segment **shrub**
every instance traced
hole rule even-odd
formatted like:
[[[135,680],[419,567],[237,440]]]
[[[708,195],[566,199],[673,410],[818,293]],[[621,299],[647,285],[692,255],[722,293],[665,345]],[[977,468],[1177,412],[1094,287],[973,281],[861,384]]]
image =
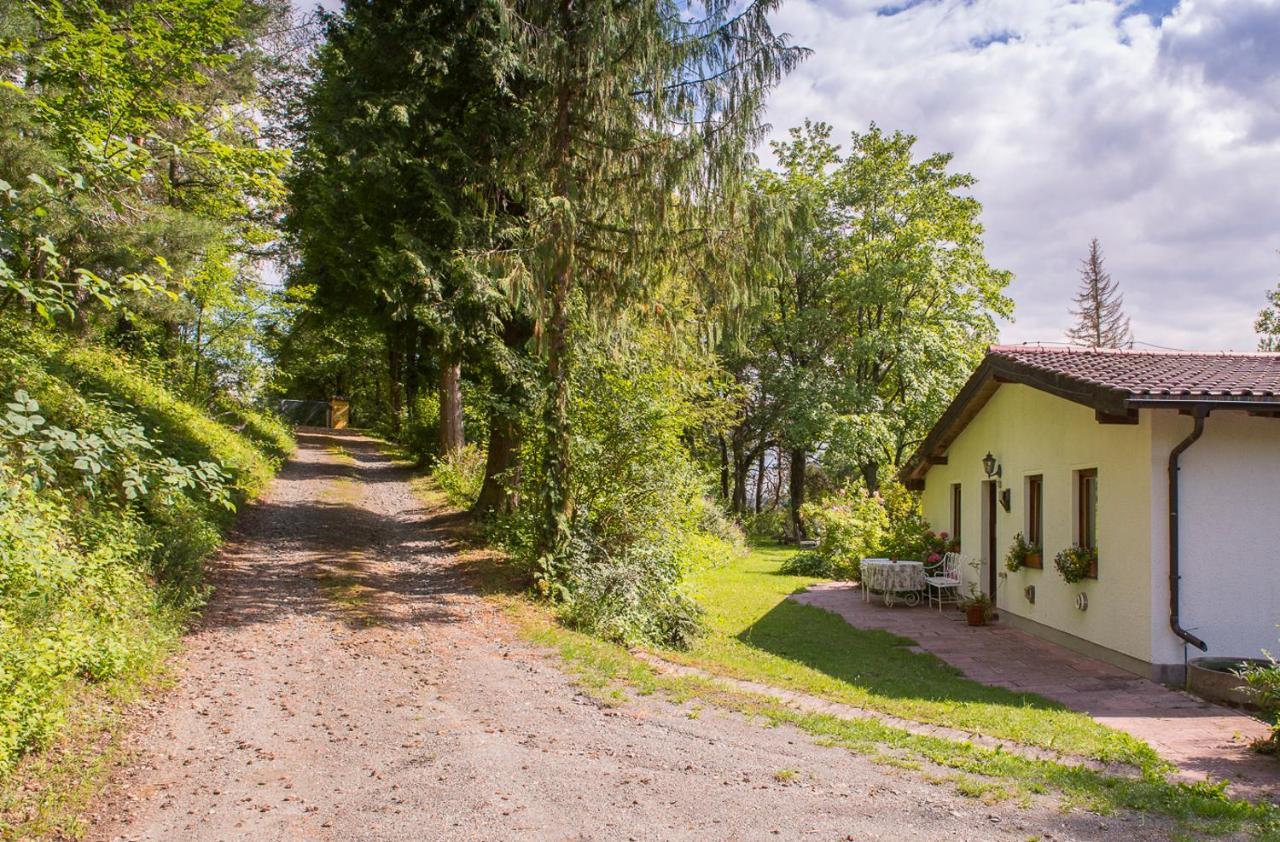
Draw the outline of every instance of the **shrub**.
[[[671,548],[658,543],[635,544],[622,558],[612,559],[585,545],[576,548],[577,561],[571,565],[568,586],[569,596],[561,610],[562,615],[571,625],[603,638],[624,644],[651,643],[678,649],[688,648],[703,631],[702,609],[679,589],[679,564]]]
[[[830,569],[832,577],[856,579],[860,576],[860,563],[863,558],[877,555],[884,547],[890,524],[888,515],[880,500],[861,491],[846,489],[830,496],[821,502],[806,504],[802,509],[803,517],[818,534],[818,546],[814,552]]]
[[[1255,748],[1262,752],[1280,755],[1280,662],[1269,652],[1263,651],[1268,664],[1249,667],[1241,671],[1240,676],[1246,681],[1246,690],[1254,701],[1271,720],[1272,726],[1270,737],[1255,743]]]
[[[741,533],[703,499],[706,479],[686,452],[686,433],[703,425],[706,409],[697,392],[702,382],[695,363],[671,358],[680,351],[659,331],[634,336],[624,352],[604,346],[582,350],[572,371],[574,382],[569,411],[572,432],[570,463],[574,488],[574,510],[567,550],[557,557],[544,555],[538,541],[543,514],[539,503],[547,481],[542,473],[547,443],[542,425],[531,424],[522,447],[519,491],[525,503],[495,522],[495,531],[515,561],[529,573],[539,594],[560,604],[564,621],[602,637],[629,644],[646,643],[677,647],[687,646],[702,627],[701,613],[682,589],[683,576],[692,568],[718,563],[744,547]]]
[[[169,392],[158,380],[104,348],[76,345],[7,317],[0,317],[0,418],[0,771],[10,768],[22,753],[45,744],[55,733],[79,684],[141,675],[177,635],[185,611],[200,600],[202,561],[216,546],[233,505],[260,490],[291,445],[286,429],[271,417],[217,398],[222,423]]]
[[[815,551],[806,551],[793,554],[783,561],[779,571],[786,575],[826,578],[836,578],[838,574],[835,565],[827,558]]]
[[[432,471],[432,476],[444,493],[450,504],[463,509],[468,508],[473,504],[479,495],[484,478],[485,454],[472,444],[468,444],[462,448],[439,459]]]
[[[246,406],[225,395],[219,395],[213,405],[219,421],[229,426],[274,459],[283,460],[292,454],[295,444],[291,429],[287,423],[273,412]]]
[[[396,439],[415,460],[420,467],[433,464],[440,452],[439,439],[439,400],[435,393],[431,392],[417,396],[413,410],[400,435]]]
[[[749,537],[756,540],[775,541],[784,540],[787,534],[788,526],[788,515],[786,509],[780,507],[748,515],[743,520],[743,528]]]

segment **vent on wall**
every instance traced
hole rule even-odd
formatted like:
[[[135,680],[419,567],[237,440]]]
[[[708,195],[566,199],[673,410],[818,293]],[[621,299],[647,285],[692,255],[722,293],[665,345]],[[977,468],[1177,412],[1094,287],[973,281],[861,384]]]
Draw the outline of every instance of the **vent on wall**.
[[[1088,598],[1086,593],[1082,592],[1077,595],[1076,602],[1076,607],[1081,611],[1086,611],[1088,608]]]

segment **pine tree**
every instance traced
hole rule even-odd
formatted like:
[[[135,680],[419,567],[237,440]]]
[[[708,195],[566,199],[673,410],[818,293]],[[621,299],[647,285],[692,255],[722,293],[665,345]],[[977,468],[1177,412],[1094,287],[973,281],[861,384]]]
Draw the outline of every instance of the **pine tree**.
[[[804,54],[772,31],[769,19],[779,0],[755,0],[741,5],[723,0],[687,4],[673,0],[507,0],[511,26],[522,41],[515,60],[521,62],[530,113],[545,116],[537,136],[527,146],[528,203],[526,285],[533,294],[546,361],[547,391],[542,581],[552,583],[573,520],[573,493],[570,487],[568,410],[574,321],[608,322],[612,315],[648,297],[651,286],[660,282],[675,250],[698,239],[718,205],[730,200],[750,167],[752,150],[762,137],[761,108],[765,94]]]
[[[1089,254],[1081,263],[1081,287],[1074,300],[1076,307],[1071,312],[1077,319],[1076,325],[1067,331],[1067,337],[1072,343],[1097,348],[1131,348],[1134,342],[1129,317],[1124,313],[1123,298],[1117,284],[1105,270],[1103,257],[1098,239],[1094,238],[1090,241]]]

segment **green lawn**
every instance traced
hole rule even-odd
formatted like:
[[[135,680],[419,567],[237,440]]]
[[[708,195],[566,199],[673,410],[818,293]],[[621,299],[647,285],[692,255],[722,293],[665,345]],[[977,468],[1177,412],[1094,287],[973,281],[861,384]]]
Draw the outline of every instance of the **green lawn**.
[[[921,722],[941,724],[1099,760],[1125,762],[1149,770],[1161,764],[1147,744],[1039,696],[986,686],[968,679],[932,655],[915,653],[905,648],[914,642],[883,631],[855,629],[835,614],[785,599],[788,595],[813,583],[816,579],[778,574],[779,566],[793,550],[776,547],[758,547],[746,559],[698,573],[691,581],[692,591],[706,610],[711,632],[689,653],[660,652],[663,657],[722,674],[779,686]]]

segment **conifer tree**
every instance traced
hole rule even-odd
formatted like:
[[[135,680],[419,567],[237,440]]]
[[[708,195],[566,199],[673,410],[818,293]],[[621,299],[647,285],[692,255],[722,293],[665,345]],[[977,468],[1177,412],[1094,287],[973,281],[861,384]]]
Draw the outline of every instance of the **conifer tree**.
[[[1080,288],[1074,299],[1075,307],[1071,312],[1077,320],[1075,325],[1066,332],[1071,343],[1090,347],[1119,349],[1132,347],[1133,337],[1129,317],[1124,313],[1123,298],[1117,284],[1105,270],[1103,257],[1098,238],[1092,238],[1088,256],[1082,260]]]
[[[547,391],[542,581],[552,584],[573,520],[573,495],[570,487],[568,411],[574,320],[607,323],[612,314],[641,300],[663,277],[673,250],[698,238],[716,204],[730,200],[751,163],[751,150],[761,137],[760,109],[766,92],[805,54],[773,32],[768,18],[779,0],[754,0],[745,4],[719,0],[690,4],[669,0],[509,0],[510,24],[519,37],[530,113],[545,116],[528,150],[527,287],[533,294],[546,361]]]

